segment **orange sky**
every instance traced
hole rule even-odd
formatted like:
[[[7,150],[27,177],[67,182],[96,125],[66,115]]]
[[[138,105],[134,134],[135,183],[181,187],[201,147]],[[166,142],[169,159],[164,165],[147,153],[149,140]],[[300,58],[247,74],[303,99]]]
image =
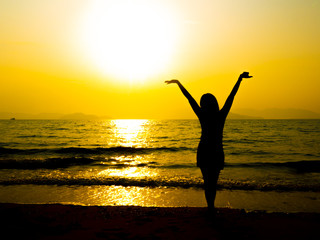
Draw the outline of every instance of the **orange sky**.
[[[302,0],[264,0],[260,1],[248,0],[230,1],[194,0],[186,1],[176,0],[96,1],[74,0],[63,1],[45,0],[1,0],[0,5],[0,112],[40,113],[45,112],[66,113],[81,112],[89,114],[106,115],[115,118],[189,118],[195,116],[176,86],[168,86],[163,83],[165,79],[178,78],[198,101],[203,93],[212,92],[222,105],[232,88],[239,74],[243,71],[249,71],[254,77],[243,82],[234,103],[233,110],[244,108],[262,109],[267,108],[302,108],[320,113],[320,1]]]

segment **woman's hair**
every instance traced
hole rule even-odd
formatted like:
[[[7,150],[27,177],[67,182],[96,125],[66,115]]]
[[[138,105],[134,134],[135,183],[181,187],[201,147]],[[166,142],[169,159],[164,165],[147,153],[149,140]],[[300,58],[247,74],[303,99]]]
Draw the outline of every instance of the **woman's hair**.
[[[203,94],[200,100],[200,107],[205,110],[208,111],[212,111],[216,112],[219,111],[219,106],[217,100],[214,95],[213,95],[209,93],[205,93],[207,94]]]

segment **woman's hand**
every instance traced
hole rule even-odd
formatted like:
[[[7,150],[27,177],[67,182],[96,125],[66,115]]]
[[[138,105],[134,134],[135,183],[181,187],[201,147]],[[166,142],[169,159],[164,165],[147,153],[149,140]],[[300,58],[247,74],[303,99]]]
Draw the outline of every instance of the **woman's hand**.
[[[242,78],[240,79],[245,78],[252,78],[252,76],[249,76],[249,72],[242,72],[244,73],[240,74],[239,78]]]
[[[168,80],[164,82],[168,84],[174,83],[177,83],[178,85],[179,81],[180,80],[173,79],[172,80]]]

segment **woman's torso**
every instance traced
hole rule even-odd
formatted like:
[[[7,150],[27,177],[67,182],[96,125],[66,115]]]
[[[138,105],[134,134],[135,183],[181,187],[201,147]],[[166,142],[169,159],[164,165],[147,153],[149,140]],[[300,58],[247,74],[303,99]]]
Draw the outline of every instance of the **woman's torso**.
[[[202,131],[200,142],[198,147],[197,156],[197,167],[212,167],[220,169],[223,169],[224,165],[224,156],[222,140],[223,138],[223,130],[225,121],[225,117],[219,112],[213,116],[213,114],[209,115],[204,114],[199,117],[200,122]]]

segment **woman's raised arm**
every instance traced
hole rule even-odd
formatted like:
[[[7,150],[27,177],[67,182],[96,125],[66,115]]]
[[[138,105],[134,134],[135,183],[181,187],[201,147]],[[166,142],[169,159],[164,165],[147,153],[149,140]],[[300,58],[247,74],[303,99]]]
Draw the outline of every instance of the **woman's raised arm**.
[[[197,102],[195,100],[191,95],[184,87],[179,81],[180,80],[172,79],[174,80],[169,80],[164,82],[168,84],[175,83],[179,86],[179,87],[184,96],[187,98],[193,110],[198,117],[200,117],[199,116],[201,109]]]
[[[253,76],[249,76],[249,73],[247,72],[243,72],[239,77],[236,83],[227,99],[221,111],[226,118],[230,110],[233,103],[234,98],[239,88],[241,82],[243,78],[250,78]]]

